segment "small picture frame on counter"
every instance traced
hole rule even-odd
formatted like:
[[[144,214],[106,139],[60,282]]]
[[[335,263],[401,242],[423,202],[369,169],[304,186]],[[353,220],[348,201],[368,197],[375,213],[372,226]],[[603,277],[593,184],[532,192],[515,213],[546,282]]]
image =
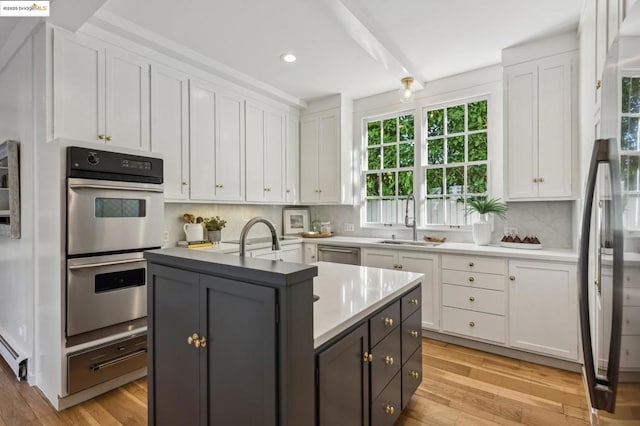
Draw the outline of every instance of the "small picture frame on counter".
[[[296,209],[283,209],[283,231],[284,235],[296,235],[302,232],[309,232],[309,209],[294,208]]]

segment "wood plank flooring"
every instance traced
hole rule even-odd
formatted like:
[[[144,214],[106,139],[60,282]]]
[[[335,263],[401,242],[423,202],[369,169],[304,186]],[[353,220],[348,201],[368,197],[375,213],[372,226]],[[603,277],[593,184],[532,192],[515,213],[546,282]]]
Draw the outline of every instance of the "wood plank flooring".
[[[440,425],[515,425],[519,424],[548,426],[563,425],[588,425],[587,404],[580,375],[423,338],[423,359],[424,379],[410,403],[397,422],[397,426]],[[16,381],[8,366],[0,359],[0,426],[27,425],[145,425],[147,421],[147,380],[141,379],[61,412],[56,412],[35,387]],[[624,387],[620,395],[622,422],[606,417],[600,422],[604,425],[640,425],[640,407],[637,402],[640,387]]]

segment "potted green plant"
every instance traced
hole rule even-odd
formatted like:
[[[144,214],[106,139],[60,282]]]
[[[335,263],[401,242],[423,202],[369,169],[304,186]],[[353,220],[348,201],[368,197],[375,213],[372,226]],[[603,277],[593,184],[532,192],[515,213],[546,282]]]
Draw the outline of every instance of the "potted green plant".
[[[226,220],[222,219],[218,216],[216,216],[204,220],[205,227],[208,232],[208,237],[211,242],[216,243],[221,242],[221,230],[226,226],[227,222]]]
[[[488,245],[491,240],[491,231],[492,225],[489,221],[489,215],[496,215],[502,218],[506,217],[507,208],[506,204],[502,202],[497,198],[492,199],[485,197],[475,197],[467,200],[466,215],[475,212],[480,215],[479,221],[473,223],[473,238],[476,245]]]

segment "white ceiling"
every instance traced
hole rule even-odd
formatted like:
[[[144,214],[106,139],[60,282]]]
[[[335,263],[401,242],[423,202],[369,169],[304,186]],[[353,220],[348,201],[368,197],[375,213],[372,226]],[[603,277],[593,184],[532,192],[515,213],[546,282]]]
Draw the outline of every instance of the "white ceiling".
[[[11,33],[15,28],[20,18],[14,17],[0,17],[0,49],[9,38]]]

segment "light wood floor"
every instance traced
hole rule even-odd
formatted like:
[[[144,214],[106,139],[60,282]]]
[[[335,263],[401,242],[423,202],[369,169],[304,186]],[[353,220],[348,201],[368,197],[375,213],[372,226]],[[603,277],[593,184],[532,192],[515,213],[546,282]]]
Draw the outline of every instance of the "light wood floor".
[[[580,375],[431,340],[423,339],[423,357],[424,379],[409,405],[396,424],[408,426],[425,425],[469,425],[518,424],[551,426],[560,425],[588,425],[586,402]],[[17,382],[5,362],[0,360],[0,426],[29,425],[145,425],[147,420],[147,379],[141,379],[62,412],[56,412],[35,387]],[[628,420],[633,415],[640,420],[640,406],[629,403],[634,399],[637,403],[640,387],[624,389],[619,399],[622,404],[621,410]],[[630,420],[623,425],[640,425],[640,421]],[[607,419],[602,420],[605,425],[615,424]]]

